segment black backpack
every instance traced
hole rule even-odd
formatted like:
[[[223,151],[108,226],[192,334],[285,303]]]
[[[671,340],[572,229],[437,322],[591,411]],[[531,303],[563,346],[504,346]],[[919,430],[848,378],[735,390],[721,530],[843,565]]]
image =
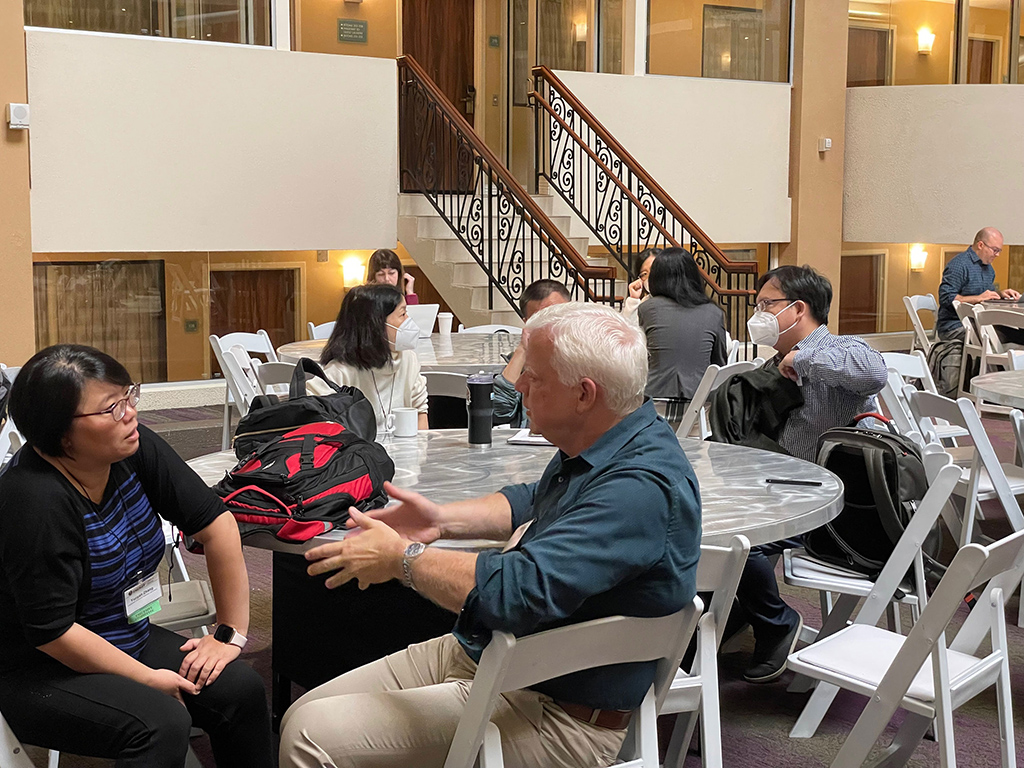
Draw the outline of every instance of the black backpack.
[[[828,430],[819,437],[817,463],[837,475],[844,483],[844,507],[837,518],[805,535],[804,545],[807,552],[822,561],[874,577],[881,571],[927,490],[928,482],[920,451],[912,441],[894,431],[887,432],[852,426]],[[941,548],[941,530],[937,525],[926,539],[923,548],[926,568],[931,574],[945,570],[936,559]],[[864,414],[853,422],[871,416],[883,421],[893,430],[887,419],[879,414]]]
[[[296,365],[290,385],[288,399],[283,401],[275,395],[263,395],[254,399],[246,416],[239,421],[234,435],[233,444],[236,457],[242,459],[259,446],[299,426],[320,422],[336,422],[363,439],[372,443],[376,438],[376,419],[372,404],[358,388],[338,385],[328,379],[319,364],[309,358],[301,358]],[[320,378],[334,390],[333,394],[321,396],[306,394],[307,373]]]
[[[362,511],[384,506],[388,499],[383,489],[384,482],[393,479],[395,469],[393,461],[381,445],[365,440],[337,422],[317,422],[297,427],[260,444],[241,460],[214,489],[234,516],[243,537],[258,531],[267,531],[284,541],[303,542],[342,525],[348,520],[350,505]]]

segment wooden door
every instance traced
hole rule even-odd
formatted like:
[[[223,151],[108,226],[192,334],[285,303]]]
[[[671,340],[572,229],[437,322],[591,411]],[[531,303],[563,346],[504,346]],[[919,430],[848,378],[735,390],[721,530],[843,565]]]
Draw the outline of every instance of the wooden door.
[[[995,47],[995,41],[972,38],[968,40],[968,63],[967,84],[991,84],[993,80],[993,71]]]
[[[473,60],[474,42],[474,0],[402,0],[403,25],[402,30],[403,52],[414,57],[449,100],[472,126],[476,104]]]
[[[878,332],[879,323],[879,253],[865,255],[842,255],[841,266],[839,308],[839,333],[858,335]]]
[[[222,336],[234,332],[255,332],[261,328],[267,331],[275,348],[296,340],[296,274],[294,269],[253,269],[253,270],[210,271],[210,333]],[[221,372],[211,351],[211,370],[215,375]]]
[[[847,87],[872,86],[886,85],[889,42],[889,30],[849,27],[849,42]]]

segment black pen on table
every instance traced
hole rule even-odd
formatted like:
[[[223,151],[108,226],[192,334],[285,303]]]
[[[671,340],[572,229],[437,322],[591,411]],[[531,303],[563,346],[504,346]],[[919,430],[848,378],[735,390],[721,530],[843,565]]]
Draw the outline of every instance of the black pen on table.
[[[768,484],[801,486],[814,487],[821,487],[823,482],[817,481],[769,478],[764,481]]]

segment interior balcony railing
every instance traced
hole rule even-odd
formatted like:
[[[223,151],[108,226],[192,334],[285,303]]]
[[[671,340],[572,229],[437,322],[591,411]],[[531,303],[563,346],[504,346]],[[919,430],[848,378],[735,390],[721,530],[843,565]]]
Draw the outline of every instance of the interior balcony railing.
[[[746,322],[753,310],[758,268],[756,263],[730,260],[548,67],[533,67],[535,89],[530,95],[536,122],[535,163],[538,185],[541,178],[565,201],[633,280],[636,276],[638,254],[650,248],[686,247],[692,254],[706,282],[706,291],[726,313],[726,326],[734,338],[747,339]]]
[[[615,303],[615,267],[588,264],[532,198],[490,150],[413,57],[399,56],[399,139],[401,187],[406,191],[417,191],[424,195],[489,277],[488,309],[494,309],[495,290],[520,314],[520,298],[527,285],[540,278],[551,278],[564,284],[574,300]]]

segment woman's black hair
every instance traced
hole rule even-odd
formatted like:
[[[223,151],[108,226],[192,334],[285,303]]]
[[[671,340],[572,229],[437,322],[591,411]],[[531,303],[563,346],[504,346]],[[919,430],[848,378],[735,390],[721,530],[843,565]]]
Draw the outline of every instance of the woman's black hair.
[[[704,280],[690,252],[684,248],[670,248],[662,251],[654,261],[648,279],[651,295],[667,297],[683,307],[692,307],[712,303],[704,290]]]
[[[366,284],[373,284],[375,281],[375,276],[377,272],[386,269],[395,269],[398,273],[398,281],[397,285],[401,288],[404,284],[404,270],[399,257],[392,249],[378,249],[372,253],[367,263]]]
[[[37,353],[23,366],[14,382],[9,403],[9,413],[28,444],[47,455],[57,458],[67,456],[63,443],[79,407],[86,382],[92,380],[127,388],[134,382],[126,368],[112,357],[92,347],[72,344],[58,344],[46,348]]]
[[[646,248],[635,256],[635,273],[639,276],[643,263],[649,258],[654,257],[656,262],[658,256],[664,252],[664,249],[656,248]]]
[[[384,284],[372,284],[354,287],[345,295],[333,330],[320,358],[321,365],[336,361],[364,370],[377,369],[392,363],[392,353],[386,330],[386,320],[405,298],[395,286]]]

